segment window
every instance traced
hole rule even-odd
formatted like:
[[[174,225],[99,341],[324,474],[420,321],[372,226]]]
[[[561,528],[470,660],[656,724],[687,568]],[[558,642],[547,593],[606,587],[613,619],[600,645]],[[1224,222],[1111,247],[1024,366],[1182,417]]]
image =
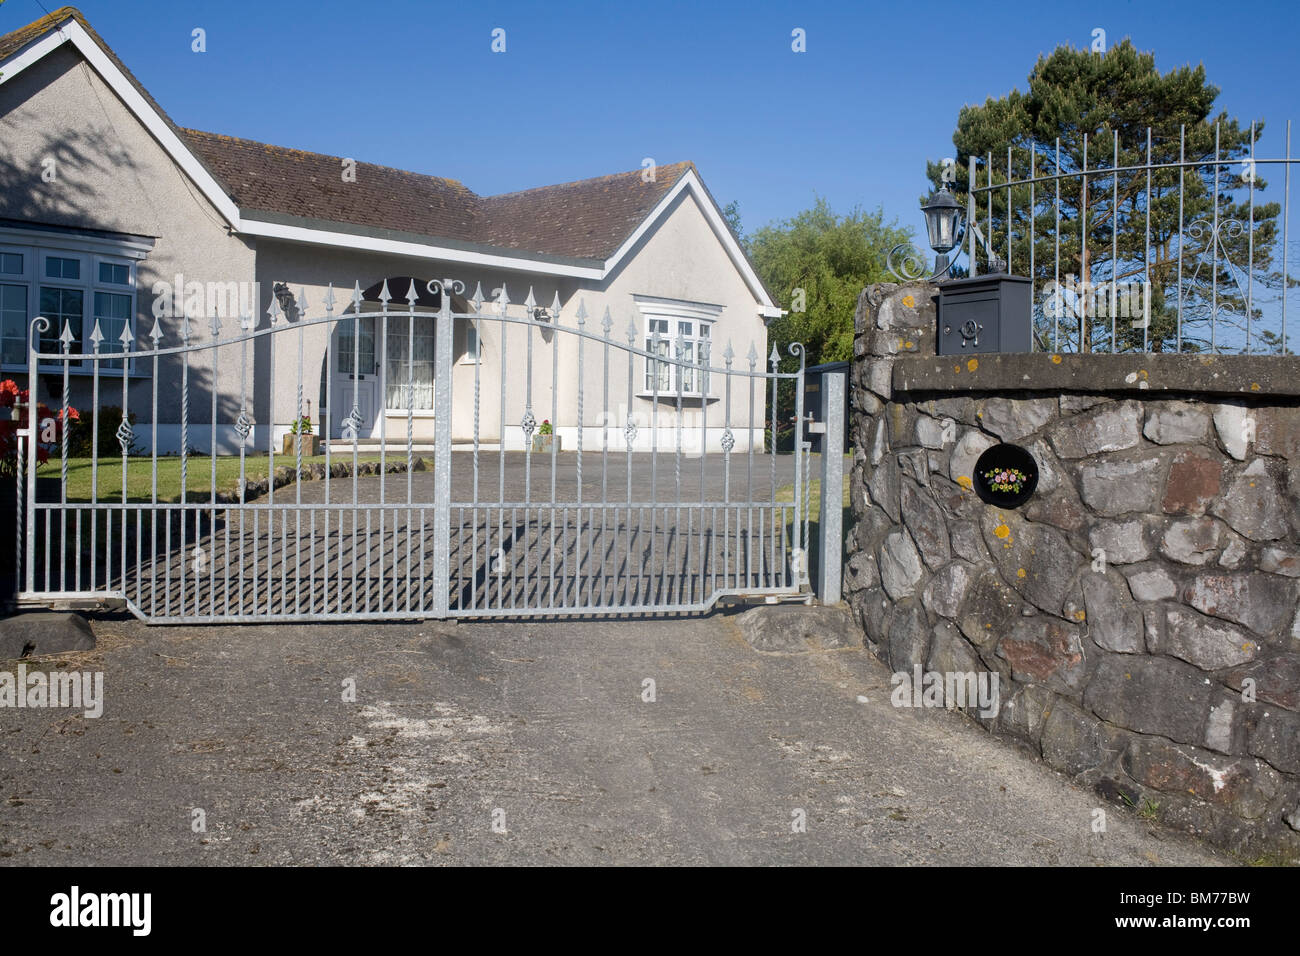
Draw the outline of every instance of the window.
[[[69,352],[86,355],[94,351],[92,337],[97,322],[102,337],[99,351],[106,353],[122,352],[122,332],[129,327],[135,335],[136,289],[136,261],[144,255],[145,246],[139,242],[98,237],[76,237],[11,229],[0,230],[0,361],[0,366],[27,366],[27,336],[31,321],[39,315],[49,319],[49,327],[40,335],[39,348],[43,354],[61,354],[65,327],[70,337]],[[70,371],[90,374],[94,363],[77,360],[69,362]],[[123,359],[101,361],[100,370],[122,369]],[[46,359],[42,364],[61,367],[57,359]]]
[[[101,345],[101,351],[116,352],[121,350],[121,338],[123,331],[130,323],[131,309],[131,295],[125,294],[96,291],[94,295],[94,318],[99,324],[101,332],[105,340]],[[101,362],[101,368],[122,368],[123,359],[109,359]]]
[[[645,350],[652,355],[661,356],[671,356],[671,343],[669,336],[669,320],[652,318],[647,321],[647,337]],[[647,360],[646,379],[645,387],[647,391],[666,391],[673,390],[673,366],[663,362]]]
[[[80,280],[80,259],[67,257],[47,256],[45,274],[46,278]]]
[[[388,410],[431,410],[434,406],[434,325],[431,315],[427,320],[415,319],[413,332],[408,326],[408,319],[392,320],[387,337],[386,406]]]
[[[376,367],[375,351],[376,347],[374,319],[369,317],[363,317],[359,319],[346,320],[339,322],[339,346],[337,352],[338,372],[350,376],[354,370],[354,358],[362,375],[374,374]]]
[[[0,363],[17,365],[28,362],[26,336],[28,319],[27,300],[28,286],[0,283]]]
[[[464,338],[465,348],[459,359],[460,364],[475,364],[480,361],[481,353],[481,345],[476,327],[472,321],[467,321],[465,325]]]
[[[670,397],[679,393],[696,398],[709,396],[710,384],[708,367],[712,359],[710,352],[714,323],[722,312],[722,307],[634,296],[645,320],[645,351],[650,354],[645,363],[644,394],[656,393]]]
[[[123,264],[100,261],[99,266],[99,282],[103,284],[130,285],[130,266]]]
[[[69,351],[79,351],[79,345],[83,337],[84,293],[81,289],[68,289],[41,285],[40,290],[39,313],[48,320],[48,328],[40,335],[40,352],[45,353],[62,352],[61,337],[66,323],[73,341],[69,344]]]

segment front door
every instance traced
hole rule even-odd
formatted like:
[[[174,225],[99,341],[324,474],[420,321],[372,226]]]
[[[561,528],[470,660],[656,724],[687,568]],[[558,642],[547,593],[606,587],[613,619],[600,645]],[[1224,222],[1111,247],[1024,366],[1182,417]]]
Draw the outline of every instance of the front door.
[[[379,409],[379,380],[376,350],[375,321],[372,316],[362,316],[356,319],[346,318],[339,321],[334,332],[331,391],[330,432],[332,438],[351,438],[351,433],[345,433],[345,424],[355,404],[360,418],[356,438],[368,438],[374,435]]]

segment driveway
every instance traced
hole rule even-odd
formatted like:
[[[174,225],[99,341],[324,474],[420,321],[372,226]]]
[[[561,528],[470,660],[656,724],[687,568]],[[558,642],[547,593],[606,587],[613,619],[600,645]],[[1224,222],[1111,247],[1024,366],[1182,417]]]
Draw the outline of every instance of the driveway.
[[[1154,829],[1127,811],[1106,806],[1106,831],[1092,831],[1100,799],[950,712],[891,708],[887,669],[858,648],[791,654],[759,653],[743,640],[732,613],[676,620],[153,628],[125,619],[94,622],[99,648],[66,660],[67,669],[103,671],[106,703],[98,719],[65,710],[0,709],[0,862],[11,864],[1030,864],[1220,864],[1232,860],[1179,834]],[[347,681],[355,682],[356,702],[342,700]]]

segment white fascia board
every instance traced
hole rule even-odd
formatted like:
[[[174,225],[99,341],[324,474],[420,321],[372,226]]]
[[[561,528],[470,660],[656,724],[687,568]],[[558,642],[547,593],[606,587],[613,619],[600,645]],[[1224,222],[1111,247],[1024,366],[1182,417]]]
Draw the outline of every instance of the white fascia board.
[[[552,263],[529,259],[377,237],[364,236],[252,219],[243,219],[240,231],[246,235],[375,252],[426,259],[434,259],[518,271],[599,280],[602,276],[601,268]]]
[[[69,40],[68,26],[64,26],[40,39],[4,61],[3,77],[0,82],[5,82],[35,63]],[[71,21],[69,25],[74,25],[76,21]]]
[[[238,208],[189,148],[177,135],[76,20],[70,20],[26,50],[4,63],[4,82],[69,41],[153,136],[233,228],[238,229],[240,216]]]
[[[728,227],[717,211],[694,170],[687,172],[661,200],[650,214],[605,264],[605,276],[609,275],[642,237],[647,232],[653,227],[682,191],[690,190],[732,261],[760,305],[769,308],[778,308],[770,298]]]
[[[83,235],[75,232],[9,227],[0,227],[0,241],[16,245],[30,245],[36,243],[52,248],[62,245],[99,253],[140,260],[145,259],[156,243],[152,238],[134,237],[119,239]]]
[[[634,294],[633,298],[642,316],[701,319],[707,321],[716,321],[724,310],[724,306],[711,304],[669,299],[638,294]]]

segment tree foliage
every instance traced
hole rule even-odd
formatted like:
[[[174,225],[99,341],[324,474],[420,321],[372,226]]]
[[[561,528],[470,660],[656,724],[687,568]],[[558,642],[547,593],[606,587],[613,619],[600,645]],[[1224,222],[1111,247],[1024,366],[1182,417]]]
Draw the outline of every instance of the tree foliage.
[[[818,198],[814,206],[790,219],[758,229],[747,240],[747,249],[761,278],[788,315],[770,322],[768,338],[782,357],[782,370],[792,370],[799,363],[787,352],[790,342],[803,342],[809,365],[846,360],[852,358],[853,318],[859,293],[867,284],[890,280],[885,264],[890,248],[911,238],[909,231],[892,222],[886,223],[882,209],[871,213],[855,208],[845,215],[837,215],[824,198]]]
[[[1063,46],[1037,61],[1028,78],[1028,89],[961,109],[953,139],[957,153],[952,188],[965,205],[972,155],[979,163],[977,187],[1001,184],[1062,173],[1074,176],[1026,186],[977,194],[976,217],[998,256],[1009,260],[1011,272],[1040,280],[1036,321],[1049,342],[1055,311],[1063,347],[1087,351],[1109,345],[1114,313],[1108,300],[1110,283],[1151,282],[1150,348],[1159,350],[1177,347],[1176,317],[1181,292],[1183,350],[1209,347],[1211,316],[1217,317],[1220,349],[1228,338],[1242,342],[1248,289],[1281,288],[1282,276],[1274,268],[1280,204],[1259,202],[1263,166],[1250,165],[1252,127],[1213,108],[1220,90],[1207,82],[1203,66],[1185,66],[1160,74],[1150,53],[1138,52],[1128,39],[1103,54]],[[1071,300],[1055,310],[1042,292],[1059,275],[1061,282],[1082,280],[1101,290],[1100,302]],[[1118,348],[1143,347],[1143,328],[1128,315],[1114,322]],[[932,163],[927,174],[937,188],[944,179],[944,165]],[[1251,348],[1276,342],[1254,329]],[[1149,171],[1146,166],[1182,163],[1186,165]],[[1256,297],[1251,320],[1261,318]],[[1264,123],[1254,123],[1256,141]]]

